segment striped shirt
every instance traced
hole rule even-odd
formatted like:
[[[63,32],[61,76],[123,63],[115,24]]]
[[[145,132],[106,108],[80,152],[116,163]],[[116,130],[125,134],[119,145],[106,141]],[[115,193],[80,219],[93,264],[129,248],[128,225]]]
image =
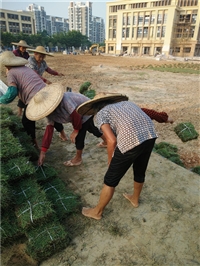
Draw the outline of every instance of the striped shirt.
[[[7,76],[8,85],[9,87],[11,83],[15,83],[17,87],[18,91],[18,95],[22,102],[26,105],[27,105],[35,94],[39,91],[46,86],[46,85],[37,73],[36,73],[31,69],[25,66],[20,66],[22,67],[13,67],[8,71]]]
[[[82,94],[70,92],[65,92],[63,98],[61,102],[55,110],[47,117],[50,123],[52,121],[60,123],[67,123],[72,122],[71,115],[78,106],[83,103],[89,100],[91,100]],[[80,119],[82,120],[82,124],[87,121],[90,117],[91,116],[84,116]]]
[[[111,128],[117,139],[117,145],[119,149],[123,154],[128,151],[139,145],[145,141],[149,139],[158,138],[152,121],[149,116],[144,113],[141,108],[136,105],[132,102],[128,101],[123,101],[116,103],[107,105],[96,114],[95,118],[95,122],[96,126],[100,129],[103,124],[109,124]]]

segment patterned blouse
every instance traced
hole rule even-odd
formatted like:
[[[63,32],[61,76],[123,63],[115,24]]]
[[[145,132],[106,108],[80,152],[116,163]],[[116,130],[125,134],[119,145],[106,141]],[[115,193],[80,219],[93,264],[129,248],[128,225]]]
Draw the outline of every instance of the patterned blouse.
[[[119,149],[123,154],[128,151],[139,145],[145,141],[149,139],[158,138],[152,121],[149,116],[144,113],[141,108],[136,105],[132,102],[128,101],[123,101],[118,103],[113,104],[109,104],[99,111],[95,117],[95,122],[96,126],[100,129],[103,124],[109,124],[111,128],[117,139],[117,145]]]
[[[42,76],[44,72],[45,72],[48,67],[46,62],[44,59],[41,63],[39,67],[36,60],[34,57],[35,56],[30,56],[32,57],[29,57],[28,61],[29,61],[27,65],[26,66],[32,69],[37,72],[40,76]]]

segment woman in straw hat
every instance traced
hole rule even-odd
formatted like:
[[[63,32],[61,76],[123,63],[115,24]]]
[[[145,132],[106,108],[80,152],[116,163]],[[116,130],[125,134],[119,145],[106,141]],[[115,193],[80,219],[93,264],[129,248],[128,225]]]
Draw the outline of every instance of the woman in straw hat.
[[[39,91],[47,85],[42,81],[39,75],[29,68],[24,65],[29,61],[21,57],[17,57],[10,51],[4,51],[0,56],[0,64],[6,67],[8,87],[7,91],[4,95],[0,97],[0,103],[5,104],[12,102],[17,95],[21,99],[23,103],[27,106],[32,97]],[[31,137],[34,144],[36,148],[39,148],[36,140],[35,127],[35,122],[29,120],[26,116],[26,106],[22,118],[22,123],[26,131]]]
[[[59,76],[64,76],[63,74],[58,72],[54,70],[49,67],[44,59],[45,59],[46,55],[49,56],[54,56],[47,52],[43,46],[38,46],[34,49],[27,49],[30,51],[34,52],[34,55],[29,57],[28,61],[29,61],[27,65],[29,67],[38,73],[41,77],[45,83],[50,84],[52,83],[48,80],[42,77],[42,76],[45,71],[50,74],[52,75]]]
[[[17,49],[13,50],[13,52],[15,55],[16,56],[17,56],[27,59],[29,58],[29,54],[26,50],[27,48],[31,48],[31,46],[30,46],[25,42],[27,41],[21,40],[17,43],[14,42],[10,43],[17,46]]]
[[[48,80],[42,77],[42,76],[45,71],[51,75],[64,76],[62,73],[57,73],[59,72],[55,71],[49,67],[44,59],[45,59],[46,55],[50,56],[54,56],[49,53],[48,54],[43,46],[38,46],[34,49],[27,49],[30,51],[34,52],[34,56],[30,56],[28,60],[28,64],[26,66],[34,70],[41,78],[46,84],[50,84],[52,83]],[[56,123],[57,132],[58,131],[60,132],[59,136],[62,141],[66,141],[67,139],[67,137],[64,131],[63,125],[58,123]]]
[[[108,169],[104,177],[104,185],[101,192],[98,204],[93,208],[82,208],[82,215],[98,220],[101,219],[104,209],[112,198],[116,187],[129,168],[132,166],[134,175],[134,184],[133,186],[134,190],[133,194],[123,194],[125,198],[129,200],[134,208],[138,207],[139,203],[139,198],[145,179],[145,174],[149,159],[157,136],[152,120],[136,105],[132,102],[128,101],[122,101],[118,102],[118,97],[122,99],[122,96],[105,95],[101,96],[82,104],[77,108],[77,112],[82,115],[96,115],[95,118],[96,125],[103,134],[107,142],[108,162]]]
[[[62,99],[61,98],[59,104],[55,109],[54,101],[56,101],[55,94],[56,96],[56,89],[54,92],[48,91],[44,88],[35,95],[29,103],[27,109],[26,115],[30,120],[35,121],[47,117],[49,122],[46,128],[44,136],[42,142],[42,146],[39,159],[38,161],[38,165],[42,165],[44,162],[46,153],[50,145],[52,139],[53,133],[53,125],[55,122],[60,123],[72,123],[73,131],[70,136],[70,140],[75,143],[76,149],[76,154],[74,158],[63,163],[66,166],[79,166],[82,162],[82,154],[84,147],[84,142],[87,131],[95,136],[99,138],[100,137],[105,140],[102,133],[94,126],[93,120],[93,116],[83,116],[79,115],[76,111],[76,107],[90,99],[82,94],[78,93],[70,92],[65,92]]]
[[[29,56],[29,54],[26,50],[27,48],[31,48],[31,46],[30,46],[25,42],[27,41],[21,40],[17,43],[14,42],[10,43],[17,46],[17,49],[13,50],[13,54],[14,52],[15,56],[18,56],[28,60]],[[22,114],[22,109],[25,107],[22,101],[19,98],[18,102],[17,107],[18,105],[18,116],[21,116]]]

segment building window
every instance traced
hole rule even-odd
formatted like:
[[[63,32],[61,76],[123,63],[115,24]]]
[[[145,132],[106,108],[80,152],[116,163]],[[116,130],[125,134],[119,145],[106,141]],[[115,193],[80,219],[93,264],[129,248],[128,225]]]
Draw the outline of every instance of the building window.
[[[157,28],[156,37],[159,38],[160,36],[161,31],[161,27],[159,25]]]
[[[0,16],[1,18],[5,18],[5,13],[4,12],[0,12]]]
[[[197,16],[197,14],[192,14],[192,19],[191,23],[194,24],[196,24]]]
[[[31,17],[27,16],[21,16],[21,20],[26,21],[31,21]]]
[[[180,47],[175,47],[175,51],[176,53],[180,53]]]
[[[138,17],[136,14],[134,17],[133,15],[133,25],[137,25]]]
[[[13,19],[18,20],[19,19],[18,16],[19,15],[13,14],[8,13],[7,16],[9,19]]]
[[[134,28],[132,28],[132,38],[134,38]]]
[[[108,46],[108,51],[114,51],[114,46]]]
[[[167,15],[168,14],[164,13],[163,24],[166,24],[167,22]]]
[[[183,50],[184,53],[190,53],[191,51],[191,47],[184,47]]]
[[[143,16],[139,16],[138,19],[138,23],[139,25],[143,25]]]
[[[149,25],[150,17],[149,15],[145,15],[144,19],[144,23],[145,25]]]
[[[167,26],[163,26],[162,28],[161,37],[165,37],[166,27]]]
[[[157,24],[162,24],[162,14],[158,14],[157,19]]]
[[[150,23],[153,24],[155,23],[155,14],[152,14],[151,17]]]
[[[130,28],[126,28],[126,38],[129,38],[130,30]]]
[[[148,27],[144,27],[143,33],[143,37],[146,38],[148,37]]]
[[[122,28],[122,38],[125,38],[125,28]]]
[[[140,27],[138,27],[137,32],[137,38],[142,38],[142,28]]]

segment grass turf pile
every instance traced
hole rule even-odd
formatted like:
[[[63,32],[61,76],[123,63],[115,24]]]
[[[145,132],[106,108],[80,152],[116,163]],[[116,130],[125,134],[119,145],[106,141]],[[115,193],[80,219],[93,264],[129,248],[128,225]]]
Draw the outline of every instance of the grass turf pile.
[[[200,166],[197,166],[193,168],[192,171],[193,172],[198,174],[199,176],[200,174]]]
[[[199,135],[196,131],[193,125],[189,122],[184,122],[186,123],[181,123],[177,125],[174,129],[175,132],[178,136],[183,142],[186,142],[190,140],[198,138],[198,134]]]
[[[71,213],[75,210],[78,205],[78,200],[77,196],[72,193],[71,191],[67,191],[66,188],[65,183],[61,180],[57,178],[56,178],[48,182],[46,182],[43,186],[43,188],[46,194],[47,194],[47,198],[51,201],[58,217],[61,219],[65,217],[66,215]]]
[[[9,176],[4,174],[3,172],[1,175],[1,184],[0,188],[1,202],[1,209],[5,209],[8,208],[12,201],[12,197],[11,188],[8,182]]]
[[[1,216],[1,245],[6,245],[13,244],[13,240],[14,241],[24,235],[24,232],[22,228],[18,226],[17,218],[15,215],[13,210],[11,209],[8,210],[10,211],[4,211]]]
[[[36,169],[35,174],[37,181],[41,183],[56,177],[58,174],[56,170],[52,167],[47,166],[45,165],[46,166],[42,165],[44,166],[38,166]]]
[[[2,122],[6,120],[2,131],[1,144],[1,159],[3,162],[1,169],[1,208],[1,242],[2,246],[13,245],[15,241],[18,237],[24,237],[19,241],[28,241],[26,253],[39,262],[46,259],[66,246],[69,242],[68,234],[61,223],[64,222],[59,218],[64,216],[58,207],[60,199],[69,213],[73,210],[77,203],[76,197],[66,190],[65,184],[61,182],[63,191],[59,191],[59,198],[53,197],[51,202],[49,193],[45,193],[44,188],[40,185],[50,180],[53,181],[57,175],[56,171],[51,167],[43,167],[41,172],[36,170],[36,168],[30,161],[30,151],[33,147],[29,137],[24,133],[20,120],[19,123],[11,122],[15,120],[11,109],[0,106]],[[60,197],[66,197],[71,197],[67,203]],[[53,182],[52,186],[57,186]],[[58,215],[56,212],[58,209]]]
[[[25,154],[24,150],[20,143],[19,142],[13,135],[9,129],[5,128],[4,128],[1,133],[1,146],[0,155],[1,161],[6,161],[8,158],[10,161],[10,158],[15,158],[21,155]]]
[[[28,177],[34,174],[35,172],[35,168],[31,162],[26,157],[20,156],[20,157],[13,159],[11,159],[3,165],[2,169],[3,173],[5,173],[9,174],[9,180],[17,180]]]
[[[157,153],[171,161],[183,167],[184,167],[184,165],[180,158],[179,154],[177,152],[178,150],[176,146],[165,142],[161,142],[159,143],[154,145],[154,147],[153,151]]]
[[[41,224],[37,227],[36,227],[31,230],[26,232],[26,235],[28,239],[28,243],[26,249],[26,253],[30,255],[34,260],[40,261],[44,260],[48,258],[53,254],[61,250],[67,246],[69,242],[68,234],[58,220],[54,219],[53,221],[46,223]]]
[[[46,220],[53,214],[53,209],[51,208],[51,204],[49,200],[47,198],[45,193],[40,187],[37,183],[36,180],[27,179],[20,182],[19,181],[17,185],[13,192],[15,200],[16,205],[15,208],[15,212],[19,223],[22,228],[26,229],[34,225]]]
[[[80,93],[85,95],[87,97],[91,99],[93,99],[96,94],[95,90],[89,88],[91,85],[91,83],[87,81],[83,83],[80,87],[79,91]]]

